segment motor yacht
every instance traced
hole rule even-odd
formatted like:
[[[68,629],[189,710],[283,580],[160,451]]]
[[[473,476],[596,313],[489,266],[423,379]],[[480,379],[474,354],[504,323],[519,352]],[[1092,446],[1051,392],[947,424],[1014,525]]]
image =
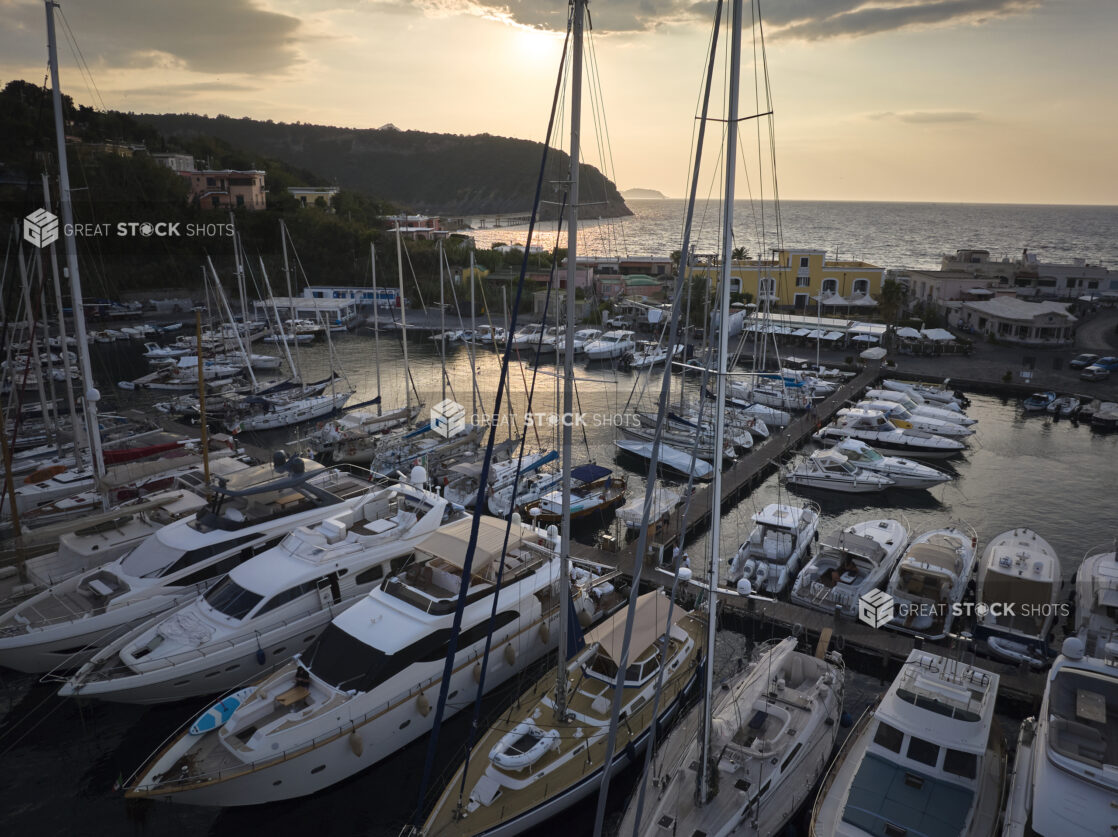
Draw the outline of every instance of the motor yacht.
[[[432,729],[459,593],[465,584],[469,593],[458,635],[445,718],[470,705],[476,696],[487,639],[492,634],[484,682],[487,692],[512,678],[556,647],[560,540],[557,532],[480,515],[476,547],[467,568],[472,517],[448,524],[418,542],[406,569],[390,577],[359,602],[334,618],[311,649],[260,681],[221,728],[194,736],[185,728],[127,783],[127,796],[211,806],[250,805],[304,796],[337,783],[384,759]],[[593,616],[595,598],[583,595],[576,604]]]
[[[936,640],[946,638],[954,621],[956,606],[961,602],[974,570],[978,536],[973,528],[964,526],[949,526],[928,531],[916,536],[907,547],[891,574],[885,590],[893,598],[894,616],[883,627]]]
[[[1083,642],[1088,655],[1102,658],[1107,645],[1118,640],[1118,564],[1114,542],[1108,545],[1091,548],[1076,572],[1074,594],[1076,618],[1075,625],[1076,633]]]
[[[1097,837],[1114,834],[1118,828],[1118,704],[1118,648],[1113,643],[1102,649],[1103,657],[1090,655],[1079,637],[1065,638],[1061,655],[1056,658],[1048,675],[1039,715],[1022,723],[1019,733],[1016,758],[1005,815],[1003,837]]]
[[[614,360],[634,351],[636,346],[633,339],[635,332],[626,330],[615,330],[605,332],[595,340],[585,343],[583,351],[588,361]]]
[[[1047,411],[1047,408],[1057,400],[1057,394],[1053,391],[1035,392],[1022,401],[1022,407],[1025,412],[1034,412],[1038,413]]]
[[[956,455],[965,449],[965,444],[961,441],[909,428],[901,428],[891,422],[881,411],[858,408],[844,408],[839,410],[836,419],[815,433],[812,437],[823,443],[840,441],[847,438],[853,438],[870,443],[878,450],[885,453],[899,453],[922,458],[945,458]]]
[[[780,833],[811,792],[826,766],[838,734],[845,672],[841,657],[835,652],[820,657],[798,651],[795,637],[763,643],[746,668],[723,682],[712,703],[710,756],[717,778],[711,781],[711,797],[701,806],[695,800],[701,754],[701,704],[697,704],[658,746],[646,778],[648,785],[641,807],[636,793],[625,810],[618,834],[657,837],[668,834],[742,835],[746,837],[766,837]]]
[[[974,429],[955,422],[911,413],[900,403],[888,401],[863,400],[854,405],[859,408],[879,411],[884,415],[896,426],[902,428],[909,428],[953,439],[963,439],[974,435]]]
[[[830,767],[812,810],[810,837],[880,837],[884,835],[959,835],[963,837],[994,837],[998,834],[1006,780],[1006,750],[1001,731],[994,715],[999,676],[960,661],[913,649],[883,698],[863,715]]]
[[[739,591],[747,594],[756,591],[774,594],[781,593],[796,576],[817,535],[821,509],[816,503],[806,502],[801,505],[786,503],[769,504],[751,517],[755,526],[729,562],[729,580]]]
[[[873,401],[886,401],[900,404],[907,410],[914,415],[961,424],[967,427],[973,427],[979,420],[967,416],[960,408],[952,409],[945,405],[934,405],[927,402],[917,393],[897,391],[882,389],[870,389],[865,394],[865,399]]]
[[[976,604],[986,606],[986,612],[979,615],[974,636],[991,656],[1016,664],[1025,662],[1034,667],[1046,666],[1053,656],[1048,647],[1049,636],[1060,609],[1061,571],[1059,560],[1052,546],[1031,529],[1019,528],[1000,534],[991,540],[983,552],[977,571]]]
[[[237,565],[277,543],[290,531],[302,525],[320,522],[356,504],[369,486],[365,481],[310,461],[278,455],[272,464],[250,468],[218,481],[211,502],[194,516],[164,526],[119,559],[71,577],[22,602],[0,616],[0,664],[25,672],[40,672],[80,667],[103,645],[158,614],[195,598]]]
[[[822,539],[819,550],[797,576],[791,595],[793,601],[804,606],[855,619],[859,613],[860,598],[885,582],[909,540],[909,533],[905,525],[895,519],[878,519],[861,522],[835,531]]]
[[[893,485],[893,480],[887,475],[855,466],[841,453],[833,449],[814,452],[795,463],[790,463],[782,467],[780,474],[783,482],[797,487],[827,490],[848,493],[868,493],[881,491]]]
[[[399,484],[364,495],[361,502],[313,526],[298,526],[274,547],[233,568],[227,576],[188,604],[142,625],[102,649],[63,684],[60,694],[131,703],[157,703],[232,690],[309,647],[327,624],[403,564],[417,542],[457,516],[446,499],[417,485]]]
[[[963,410],[969,405],[969,401],[963,393],[958,390],[949,390],[946,379],[942,385],[914,382],[908,382],[895,379],[884,379],[881,383],[883,389],[906,392],[911,395],[915,393],[928,402],[944,406],[949,409],[956,409]]]
[[[852,466],[887,476],[894,482],[892,487],[911,489],[928,489],[951,480],[951,476],[943,471],[908,459],[883,455],[866,443],[857,439],[846,438],[836,444],[832,449],[846,457]]]

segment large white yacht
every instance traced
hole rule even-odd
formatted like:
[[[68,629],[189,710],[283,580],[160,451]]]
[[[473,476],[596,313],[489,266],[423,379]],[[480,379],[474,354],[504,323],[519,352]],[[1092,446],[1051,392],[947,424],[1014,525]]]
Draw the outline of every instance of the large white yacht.
[[[757,591],[780,594],[795,577],[805,556],[809,554],[810,546],[816,535],[820,518],[820,507],[809,500],[801,505],[778,503],[769,504],[751,517],[755,526],[729,563],[729,582],[745,593]],[[742,585],[743,580],[748,582],[748,589]]]
[[[397,485],[365,495],[359,505],[342,511],[314,527],[300,526],[287,535],[280,544],[233,568],[227,576],[190,603],[141,626],[102,649],[64,684],[59,694],[133,703],[156,703],[225,691],[241,685],[308,647],[328,622],[370,591],[409,557],[417,540],[431,533],[457,514],[446,499],[419,486]]]
[[[879,492],[894,485],[893,480],[887,475],[859,467],[851,463],[845,455],[835,450],[817,450],[796,462],[789,463],[781,468],[780,477],[783,482],[796,487],[847,493],[870,493]]]
[[[279,453],[274,463],[247,469],[220,480],[210,504],[193,516],[164,526],[120,559],[71,577],[22,602],[0,617],[0,664],[25,672],[45,672],[60,668],[76,668],[89,660],[102,645],[161,612],[194,598],[237,565],[275,544],[292,529],[321,521],[358,503],[369,483],[342,472],[296,457],[285,459]]]
[[[1048,648],[1048,638],[1060,609],[1061,569],[1056,552],[1047,541],[1030,529],[1018,528],[999,534],[988,543],[980,560],[977,573],[976,604],[986,605],[986,613],[980,615],[975,630],[975,636],[991,656],[1014,663],[1026,662],[1035,668],[1047,665],[1052,656]]]
[[[793,601],[804,606],[853,618],[857,618],[860,597],[878,587],[888,578],[893,566],[909,540],[909,532],[904,524],[894,519],[881,519],[861,522],[834,532],[823,539],[818,552],[797,576],[791,595]]]
[[[913,413],[906,409],[903,404],[890,400],[863,400],[854,405],[859,408],[880,411],[898,427],[909,428],[949,438],[960,439],[974,435],[974,429],[956,422]]]
[[[912,414],[955,423],[968,427],[977,424],[978,420],[967,416],[960,408],[951,409],[944,405],[934,406],[925,401],[919,393],[898,391],[883,389],[870,389],[865,394],[865,398],[874,401],[886,401],[901,404]]]
[[[928,489],[953,479],[950,475],[938,469],[904,458],[883,455],[865,442],[852,438],[846,438],[836,444],[832,449],[844,455],[851,465],[888,476],[893,482],[893,487],[908,489]]]
[[[492,627],[492,643],[485,677],[486,691],[495,688],[554,648],[557,635],[560,538],[554,526],[545,531],[513,519],[509,522],[482,515],[469,575],[464,575],[473,518],[452,522],[417,543],[410,565],[332,621],[312,649],[261,681],[221,728],[201,735],[181,734],[137,773],[127,795],[204,805],[226,806],[249,805],[302,796],[332,785],[385,758],[431,729],[460,590],[467,583],[467,601],[458,635],[445,718],[470,705],[476,696],[486,642]],[[594,596],[580,597],[580,605],[590,608]]]
[[[635,350],[634,332],[626,330],[606,331],[596,339],[585,343],[583,352],[589,361],[617,359]]]
[[[623,816],[619,834],[658,837],[671,834],[741,835],[745,837],[766,837],[777,834],[808,797],[827,764],[839,730],[838,721],[843,702],[844,670],[842,659],[835,651],[821,658],[796,650],[797,640],[791,637],[764,644],[749,666],[723,684],[713,700],[710,759],[717,778],[709,783],[712,796],[700,807],[695,800],[701,754],[702,704],[697,704],[658,747],[651,764],[642,807],[636,791]]]
[[[879,704],[865,712],[832,764],[815,802],[810,829],[811,837],[996,837],[1005,793],[1006,767],[1005,741],[994,717],[998,675],[952,659],[914,649]]]
[[[1068,636],[1050,670],[1039,715],[1024,722],[1019,733],[1016,761],[1007,805],[1003,837],[1101,837],[1118,834],[1118,647],[1111,643],[1102,657],[1088,656],[1081,638]]]
[[[813,439],[824,442],[836,442],[850,437],[870,443],[881,452],[905,454],[922,458],[946,458],[962,452],[966,446],[963,442],[912,428],[901,428],[890,421],[881,411],[861,408],[844,408],[839,410],[835,420],[815,433]]]
[[[884,627],[937,640],[945,638],[951,629],[955,614],[955,606],[960,603],[974,571],[977,546],[977,533],[969,526],[949,526],[928,531],[913,538],[895,567],[885,588],[894,601],[894,617]]]
[[[1118,557],[1118,545],[1112,543],[1108,546],[1097,547],[1090,550],[1077,571],[1075,581],[1076,632],[1084,643],[1087,653],[1101,658],[1107,645],[1118,640]]]

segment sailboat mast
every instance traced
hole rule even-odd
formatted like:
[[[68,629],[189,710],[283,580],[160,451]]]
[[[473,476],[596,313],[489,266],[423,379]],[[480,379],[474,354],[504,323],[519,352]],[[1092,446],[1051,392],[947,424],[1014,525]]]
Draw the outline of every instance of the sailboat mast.
[[[291,332],[294,345],[294,375],[300,384],[304,384],[301,367],[301,359],[299,350],[298,325],[296,321],[288,256],[286,245],[286,227],[282,219],[280,223],[281,235],[281,246],[283,257],[284,270],[288,299],[288,314],[291,324]],[[281,339],[286,339],[281,325]]]
[[[704,691],[702,743],[699,777],[698,800],[700,806],[708,801],[710,789],[710,748],[713,689],[714,648],[716,629],[715,607],[718,584],[722,483],[721,459],[724,439],[727,361],[729,329],[729,291],[732,274],[732,256],[735,182],[737,151],[737,128],[742,16],[742,0],[734,0],[732,16],[729,91],[726,128],[725,189],[723,212],[723,248],[718,288],[719,300],[719,314],[714,453],[715,468],[712,484],[712,504],[708,600],[709,612]]]
[[[468,350],[471,366],[471,377],[474,382],[471,392],[471,423],[478,424],[477,411],[478,390],[476,373],[477,367],[475,352],[476,311],[475,306],[475,266],[473,245],[471,243],[469,264],[470,268],[470,338],[468,342]]]
[[[408,360],[406,311],[406,304],[404,294],[404,282],[403,259],[400,220],[397,216],[396,235],[398,264],[399,300],[401,320],[401,339],[403,355],[405,382],[406,414],[410,416],[411,394],[411,378]]]
[[[243,256],[238,235],[234,231],[233,240],[233,245],[235,261],[235,269],[238,285],[242,315],[242,325],[248,328],[250,322],[247,311],[247,299]],[[235,229],[235,217],[232,210],[229,215],[230,219],[230,226]],[[235,326],[232,320],[231,325]]]
[[[55,26],[53,13],[56,2],[45,0],[49,58],[60,183],[60,202],[63,232],[71,290],[71,301],[82,374],[83,392],[83,412],[90,443],[94,473],[99,478],[105,475],[105,466],[100,437],[97,407],[100,395],[93,382],[88,346],[79,268],[73,231],[73,218],[59,77]]]
[[[569,175],[567,276],[565,286],[566,326],[566,350],[564,360],[562,455],[563,492],[561,528],[560,589],[560,604],[556,698],[556,716],[561,722],[567,714],[567,678],[566,651],[568,643],[569,575],[568,557],[571,547],[571,509],[570,480],[573,450],[573,419],[575,300],[575,287],[577,280],[577,226],[579,198],[579,155],[581,120],[581,97],[585,0],[575,0],[572,27],[572,62],[570,136],[570,171]]]
[[[442,400],[446,401],[446,394],[447,372],[446,368],[447,344],[445,320],[445,282],[443,245],[441,239],[437,245],[437,255],[439,263],[440,297],[440,345],[442,357]]]
[[[370,253],[372,272],[372,290],[374,313],[373,325],[374,335],[374,356],[376,371],[376,378],[377,416],[382,415],[381,392],[381,381],[379,363],[379,300],[377,290],[375,244],[370,241]],[[410,425],[410,415],[405,422]]]

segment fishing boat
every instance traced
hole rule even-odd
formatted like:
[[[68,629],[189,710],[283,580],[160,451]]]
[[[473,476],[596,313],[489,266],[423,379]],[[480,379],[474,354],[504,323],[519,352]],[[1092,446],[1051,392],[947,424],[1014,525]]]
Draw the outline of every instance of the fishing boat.
[[[857,439],[847,438],[837,443],[832,449],[845,456],[850,464],[856,467],[888,476],[893,482],[894,488],[921,489],[928,489],[952,480],[951,476],[945,472],[908,459],[883,455],[866,443]]]
[[[1097,837],[1115,832],[1115,808],[1118,797],[1118,742],[1113,719],[1118,706],[1118,656],[1113,645],[1102,649],[1103,657],[1090,654],[1079,637],[1065,638],[1061,655],[1056,658],[1048,675],[1039,714],[1023,722],[1018,736],[1016,759],[1006,807],[1003,837]]]
[[[1075,628],[1077,636],[1081,639],[1088,655],[1103,658],[1108,645],[1118,642],[1118,562],[1115,542],[1108,545],[1095,547],[1089,550],[1076,572],[1074,594],[1076,615]]]
[[[885,590],[893,599],[895,616],[883,627],[936,640],[945,638],[950,631],[959,605],[974,571],[978,536],[972,527],[949,526],[922,533],[914,538],[905,550],[891,574]]]
[[[127,796],[210,806],[250,805],[307,795],[335,784],[384,759],[433,728],[432,701],[439,690],[459,591],[468,584],[470,602],[463,615],[449,688],[456,699],[446,707],[448,714],[470,704],[477,692],[482,653],[492,630],[485,686],[487,692],[514,677],[555,647],[555,627],[559,613],[553,592],[558,572],[559,538],[554,529],[546,531],[518,522],[478,517],[479,534],[468,575],[465,564],[473,519],[467,518],[442,527],[417,543],[405,567],[330,622],[314,647],[260,681],[220,729],[197,736],[184,729],[127,783]],[[594,609],[592,597],[579,598],[580,607]]]
[[[359,503],[313,526],[303,525],[289,532],[279,544],[232,568],[229,574],[191,602],[146,623],[105,646],[64,683],[59,694],[130,703],[153,704],[230,690],[307,649],[331,620],[378,585],[410,555],[417,541],[455,517],[446,499],[423,488],[425,474],[417,474],[418,485],[398,484],[365,495]]]
[[[129,628],[196,596],[221,578],[229,569],[277,543],[291,529],[328,518],[357,503],[358,496],[368,490],[367,482],[297,457],[288,459],[279,454],[272,464],[245,469],[218,483],[209,504],[195,515],[164,526],[124,556],[88,572],[77,574],[22,602],[0,616],[0,664],[28,673],[80,667],[104,644]]]
[[[795,577],[805,556],[809,555],[812,542],[816,539],[820,515],[820,507],[811,501],[799,505],[784,503],[769,504],[751,517],[755,526],[729,562],[729,580],[739,591],[747,594],[754,591],[776,594],[782,592]]]
[[[905,454],[922,458],[946,458],[959,454],[966,445],[961,441],[909,428],[901,428],[891,422],[881,411],[856,408],[844,408],[839,410],[836,419],[813,434],[813,438],[823,443],[840,441],[847,438],[858,439],[869,443],[881,452]]]
[[[1005,742],[994,714],[999,675],[960,661],[914,649],[878,704],[865,713],[830,766],[811,813],[811,837],[870,837],[877,835],[959,835],[963,837],[997,837],[1007,778]]]
[[[1052,546],[1031,529],[1017,528],[992,538],[983,552],[977,571],[976,604],[986,606],[986,612],[979,615],[974,636],[991,656],[1016,664],[1024,662],[1034,667],[1046,666],[1052,657],[1048,647],[1049,636],[1059,609],[1057,604],[1062,584],[1059,560]]]
[[[849,618],[858,617],[860,597],[880,587],[889,576],[893,567],[909,540],[909,532],[902,523],[894,519],[879,519],[861,522],[838,530],[823,538],[819,550],[797,576],[791,595],[793,601],[804,606]]]
[[[744,669],[721,684],[712,708],[709,760],[712,775],[710,797],[701,804],[696,800],[701,757],[702,719],[697,707],[679,722],[653,756],[646,795],[634,794],[622,818],[619,834],[662,835],[777,835],[809,796],[828,761],[838,734],[845,673],[842,657],[834,652],[813,656],[797,650],[797,638],[764,642]]]
[[[841,452],[832,449],[814,452],[794,463],[790,463],[782,467],[780,473],[781,479],[785,484],[799,487],[835,491],[846,493],[869,493],[881,491],[893,485],[893,480],[887,475],[861,468],[851,463]]]

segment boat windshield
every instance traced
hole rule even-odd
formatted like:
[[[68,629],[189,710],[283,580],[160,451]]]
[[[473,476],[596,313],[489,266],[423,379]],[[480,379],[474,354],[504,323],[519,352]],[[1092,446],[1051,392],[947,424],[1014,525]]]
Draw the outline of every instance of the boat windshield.
[[[216,610],[233,619],[240,620],[247,616],[263,597],[259,594],[255,593],[240,586],[231,577],[227,576],[203,595],[207,603]]]

